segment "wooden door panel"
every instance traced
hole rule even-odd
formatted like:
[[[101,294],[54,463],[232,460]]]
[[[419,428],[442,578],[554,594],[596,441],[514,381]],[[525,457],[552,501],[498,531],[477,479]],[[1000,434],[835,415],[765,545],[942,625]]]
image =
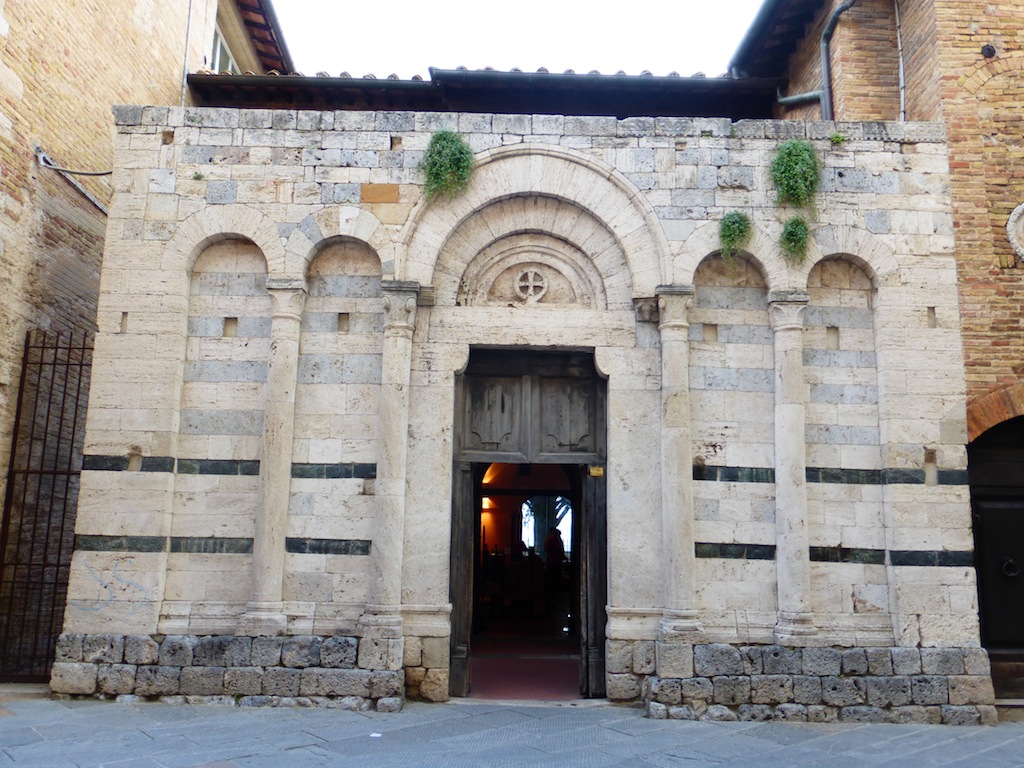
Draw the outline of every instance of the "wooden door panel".
[[[450,650],[450,679],[449,692],[451,696],[464,697],[470,693],[470,670],[469,661],[472,613],[472,590],[474,557],[475,499],[472,466],[465,463],[456,463],[454,468],[453,487],[452,540],[450,566],[450,599],[452,604]]]
[[[605,661],[607,587],[606,485],[604,476],[593,476],[584,468],[587,475],[584,479],[584,518],[583,544],[581,560],[581,579],[583,586],[581,593],[581,695],[593,698],[606,696]]]
[[[520,377],[467,377],[465,381],[466,391],[463,440],[462,445],[466,451],[522,453],[521,434],[526,409],[524,379]]]
[[[541,454],[555,455],[598,454],[596,381],[590,380],[544,377],[537,380],[537,418],[532,420],[531,426],[534,437],[530,444],[537,446]]]

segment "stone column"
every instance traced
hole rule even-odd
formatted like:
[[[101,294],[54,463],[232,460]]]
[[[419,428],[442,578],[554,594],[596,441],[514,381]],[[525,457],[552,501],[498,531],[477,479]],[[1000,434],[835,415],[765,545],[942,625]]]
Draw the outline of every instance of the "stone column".
[[[700,630],[695,601],[694,573],[695,569],[691,421],[689,389],[689,331],[688,312],[692,306],[694,290],[693,286],[659,286],[658,291],[659,324],[661,355],[661,484],[662,530],[664,550],[664,594],[663,615],[659,625],[659,639],[664,642],[693,641],[694,633]]]
[[[807,512],[805,436],[805,413],[807,389],[803,366],[803,314],[810,297],[804,291],[773,291],[770,297],[770,317],[774,335],[775,389],[775,460],[777,549],[776,554],[778,613],[774,635],[777,643],[791,644],[817,632],[810,609],[810,569]]]
[[[267,287],[272,303],[271,341],[267,377],[262,450],[259,479],[261,503],[257,513],[253,546],[253,569],[251,598],[241,619],[240,633],[249,636],[283,634],[287,623],[282,604],[286,530],[289,504],[301,316],[307,293],[302,280],[268,279]]]
[[[381,379],[379,427],[380,431],[376,486],[378,507],[372,543],[370,598],[360,622],[363,638],[359,651],[359,667],[373,669],[400,669],[402,665],[402,619],[401,615],[406,472],[409,423],[409,401],[413,335],[419,286],[416,282],[385,281],[382,286],[385,321]]]

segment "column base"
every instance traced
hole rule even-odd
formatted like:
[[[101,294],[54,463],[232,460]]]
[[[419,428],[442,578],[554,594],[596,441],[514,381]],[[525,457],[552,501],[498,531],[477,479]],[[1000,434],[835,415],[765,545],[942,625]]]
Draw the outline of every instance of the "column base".
[[[658,640],[666,642],[687,642],[691,643],[700,642],[703,636],[703,627],[695,610],[671,611],[666,610],[658,625]]]
[[[287,628],[287,617],[283,612],[281,603],[276,602],[268,603],[248,603],[246,612],[240,618],[238,631],[240,635],[253,637],[260,636],[274,636],[285,635]]]
[[[362,636],[374,638],[403,638],[403,620],[400,606],[390,606],[368,605],[359,620],[358,625]]]
[[[806,612],[780,612],[773,633],[774,641],[781,645],[798,645],[817,634],[818,630],[813,621],[813,614]]]
[[[360,669],[381,670],[399,670],[403,668],[404,660],[404,644],[403,621],[400,611],[400,606],[368,606],[359,621],[359,628],[362,638],[359,647],[357,664]]]

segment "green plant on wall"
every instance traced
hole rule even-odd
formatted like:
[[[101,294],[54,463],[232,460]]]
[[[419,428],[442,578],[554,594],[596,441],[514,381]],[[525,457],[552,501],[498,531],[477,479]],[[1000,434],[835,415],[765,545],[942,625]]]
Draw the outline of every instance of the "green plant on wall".
[[[809,207],[819,186],[820,170],[815,150],[809,142],[801,140],[790,140],[782,143],[777,150],[771,166],[771,175],[777,191],[777,206],[790,205],[796,207]],[[806,258],[809,235],[809,227],[806,219],[798,214],[785,222],[780,238],[780,245],[785,259],[792,264],[802,263]],[[838,133],[829,138],[836,147],[844,140]]]
[[[806,258],[809,233],[809,228],[805,219],[800,216],[794,216],[785,222],[780,238],[780,242],[784,256],[789,263],[802,263]]]
[[[468,186],[472,170],[473,156],[470,147],[462,136],[452,131],[442,130],[433,134],[424,154],[421,165],[425,173],[425,193],[430,201],[438,197],[452,197],[464,191]]]
[[[719,225],[719,234],[722,257],[729,262],[733,262],[739,250],[748,243],[752,235],[752,224],[748,215],[740,211],[732,211],[723,217]]]
[[[814,149],[807,141],[791,140],[783,143],[779,146],[771,167],[771,174],[777,190],[777,203],[782,204],[790,204],[798,207],[807,205],[813,198],[819,184],[819,166]]]

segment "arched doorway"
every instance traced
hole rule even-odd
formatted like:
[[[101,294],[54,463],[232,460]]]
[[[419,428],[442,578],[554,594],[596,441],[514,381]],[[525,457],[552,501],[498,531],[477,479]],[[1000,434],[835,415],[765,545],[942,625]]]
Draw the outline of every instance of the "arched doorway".
[[[605,390],[590,353],[519,350],[474,350],[457,387],[451,569],[452,628],[451,695],[466,696],[482,686],[508,692],[503,698],[562,698],[604,695],[604,636],[606,592],[606,556],[604,484],[605,430]],[[560,690],[560,695],[544,696],[544,690]]]
[[[1024,417],[1017,417],[989,429],[968,445],[969,470],[975,542],[982,644],[989,650],[997,698],[1024,698]]]

